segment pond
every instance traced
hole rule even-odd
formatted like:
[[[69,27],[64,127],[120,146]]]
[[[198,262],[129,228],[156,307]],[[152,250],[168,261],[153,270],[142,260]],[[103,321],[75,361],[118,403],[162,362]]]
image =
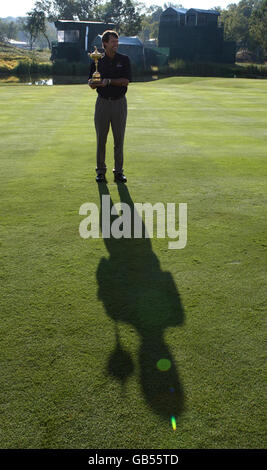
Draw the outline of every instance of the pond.
[[[1,75],[0,73],[0,85],[16,85],[43,86],[64,85],[83,84],[87,84],[88,78],[87,76],[55,76],[51,77],[29,76],[19,76]],[[156,75],[147,75],[145,76],[133,77],[133,82],[144,82],[158,80],[160,76]],[[164,78],[162,75],[160,78]]]

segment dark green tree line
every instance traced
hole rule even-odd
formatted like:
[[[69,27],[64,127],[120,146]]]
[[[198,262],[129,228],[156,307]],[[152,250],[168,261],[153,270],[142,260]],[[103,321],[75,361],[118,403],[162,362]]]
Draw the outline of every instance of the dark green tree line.
[[[227,9],[222,11],[220,21],[224,24],[225,38],[227,39],[236,41],[238,49],[247,49],[257,53],[258,58],[262,59],[266,58],[267,50],[266,38],[267,30],[267,0],[242,0],[237,4],[230,4]]]

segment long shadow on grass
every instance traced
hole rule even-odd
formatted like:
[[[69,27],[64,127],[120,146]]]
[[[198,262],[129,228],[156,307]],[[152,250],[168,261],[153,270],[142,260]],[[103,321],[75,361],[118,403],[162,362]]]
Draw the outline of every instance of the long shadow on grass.
[[[117,326],[119,322],[130,324],[136,329],[140,336],[141,343],[138,355],[140,374],[139,380],[145,399],[154,412],[169,419],[180,415],[184,406],[184,394],[173,357],[164,339],[164,330],[170,326],[182,326],[184,319],[183,309],[177,289],[170,273],[161,270],[159,261],[152,249],[150,238],[145,238],[145,227],[143,222],[139,219],[142,224],[142,238],[133,238],[134,205],[126,185],[118,184],[118,189],[121,201],[128,204],[131,209],[131,238],[104,238],[104,242],[109,253],[109,259],[102,258],[97,269],[98,295],[105,307],[107,315],[115,321],[116,349],[111,353],[107,365],[108,374],[120,381],[123,387],[127,379],[133,372],[134,367],[130,353],[124,350],[121,345]],[[102,183],[99,187],[101,205],[100,222],[103,234],[102,219],[102,195],[109,195],[108,187]],[[110,216],[110,225],[119,215],[115,214]],[[111,208],[113,203],[111,199]]]

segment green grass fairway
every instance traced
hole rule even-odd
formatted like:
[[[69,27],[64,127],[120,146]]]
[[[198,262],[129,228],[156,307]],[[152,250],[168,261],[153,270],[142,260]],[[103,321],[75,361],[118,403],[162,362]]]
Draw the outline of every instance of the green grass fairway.
[[[79,215],[79,207],[86,202],[94,202],[100,207],[98,186],[95,182],[95,133],[93,120],[95,93],[85,85],[44,87],[4,86],[0,88],[1,222],[1,363],[0,400],[1,412],[0,447],[5,448],[176,449],[185,448],[266,448],[264,421],[264,308],[266,253],[266,212],[267,82],[262,80],[175,77],[152,82],[131,84],[128,91],[128,117],[125,144],[125,173],[128,178],[127,189],[119,188],[112,180],[113,142],[110,134],[107,147],[108,185],[102,192],[109,191],[112,201],[188,203],[188,241],[185,250],[168,250],[168,239],[81,239],[78,226],[85,216]],[[170,359],[172,368],[164,372],[157,368],[158,359]],[[172,430],[171,415],[176,417],[177,429]]]

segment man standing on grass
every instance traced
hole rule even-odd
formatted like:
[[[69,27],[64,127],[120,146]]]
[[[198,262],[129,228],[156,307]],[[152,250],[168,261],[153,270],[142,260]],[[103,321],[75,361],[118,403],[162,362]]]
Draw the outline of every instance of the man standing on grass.
[[[127,87],[131,79],[131,67],[129,57],[118,53],[118,35],[115,31],[107,30],[102,34],[102,41],[105,52],[103,57],[98,64],[98,69],[102,78],[102,82],[95,84],[90,80],[95,70],[95,62],[92,63],[88,83],[92,89],[97,89],[98,96],[96,101],[95,110],[95,124],[97,139],[97,166],[96,170],[97,174],[96,179],[97,183],[106,182],[105,174],[106,170],[105,158],[107,135],[111,124],[114,140],[114,156],[115,166],[113,170],[115,182],[121,182],[125,183],[127,180],[123,173],[123,146],[127,114],[127,103],[125,95],[127,91]]]

